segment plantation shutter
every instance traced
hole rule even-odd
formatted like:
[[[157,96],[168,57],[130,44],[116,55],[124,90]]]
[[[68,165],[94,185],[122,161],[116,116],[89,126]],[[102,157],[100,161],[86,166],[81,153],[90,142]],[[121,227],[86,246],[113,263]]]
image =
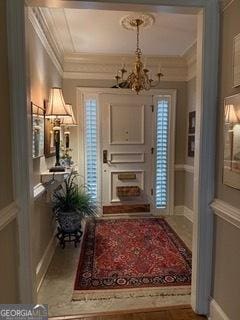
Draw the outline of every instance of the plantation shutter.
[[[85,101],[85,180],[90,193],[94,199],[97,199],[97,195],[98,191],[97,188],[97,103],[96,99],[89,99]]]
[[[163,209],[167,207],[168,191],[168,183],[167,179],[168,175],[168,137],[169,115],[169,102],[167,98],[163,98],[158,100],[157,106],[156,123],[156,135],[157,133],[156,142],[156,185],[155,196],[156,208]]]

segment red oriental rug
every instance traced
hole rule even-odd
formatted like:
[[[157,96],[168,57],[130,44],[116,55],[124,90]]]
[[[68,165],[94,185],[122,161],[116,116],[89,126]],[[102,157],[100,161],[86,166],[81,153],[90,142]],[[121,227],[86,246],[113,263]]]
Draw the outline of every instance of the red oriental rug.
[[[191,253],[183,242],[163,218],[139,218],[135,219],[100,219],[88,222],[86,228],[75,283],[73,300],[81,300],[89,294],[117,292],[124,289],[134,289],[172,287],[189,286],[191,282]]]

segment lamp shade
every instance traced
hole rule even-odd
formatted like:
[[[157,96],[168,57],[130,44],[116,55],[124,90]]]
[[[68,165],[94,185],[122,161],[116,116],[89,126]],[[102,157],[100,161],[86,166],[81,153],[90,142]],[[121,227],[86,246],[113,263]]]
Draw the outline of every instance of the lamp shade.
[[[232,124],[237,123],[239,123],[240,122],[240,118],[239,120],[237,113],[233,104],[227,104],[225,107],[225,122],[228,123]]]
[[[48,118],[56,118],[69,117],[71,116],[67,110],[63,96],[62,90],[61,88],[53,87],[52,89],[51,87],[49,99],[46,109],[46,114],[44,115]]]
[[[69,114],[71,115],[70,117],[66,117],[62,118],[61,125],[66,126],[77,126],[77,125],[73,111],[72,106],[71,104],[65,104],[66,109]]]

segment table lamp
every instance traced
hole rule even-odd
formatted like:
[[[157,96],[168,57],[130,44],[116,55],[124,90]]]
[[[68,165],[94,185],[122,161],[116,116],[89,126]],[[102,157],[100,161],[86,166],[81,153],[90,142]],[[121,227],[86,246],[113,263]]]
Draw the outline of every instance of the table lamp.
[[[50,119],[53,121],[54,125],[53,129],[54,133],[54,141],[56,152],[56,161],[55,166],[49,169],[50,172],[62,172],[66,171],[64,167],[60,165],[60,133],[61,127],[60,127],[62,119],[66,118],[70,118],[71,116],[68,111],[63,97],[62,89],[57,87],[53,87],[50,91],[49,101],[46,107],[46,110],[45,117]]]

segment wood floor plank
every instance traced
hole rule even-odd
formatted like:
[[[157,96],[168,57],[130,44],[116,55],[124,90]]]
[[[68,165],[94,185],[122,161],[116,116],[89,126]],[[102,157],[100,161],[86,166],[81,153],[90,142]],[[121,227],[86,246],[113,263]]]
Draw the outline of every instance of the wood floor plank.
[[[155,311],[151,312],[135,313],[124,314],[114,315],[97,316],[95,317],[81,318],[81,320],[202,320],[206,319],[206,317],[197,315],[189,308],[180,308],[178,309],[169,310],[163,311]]]

